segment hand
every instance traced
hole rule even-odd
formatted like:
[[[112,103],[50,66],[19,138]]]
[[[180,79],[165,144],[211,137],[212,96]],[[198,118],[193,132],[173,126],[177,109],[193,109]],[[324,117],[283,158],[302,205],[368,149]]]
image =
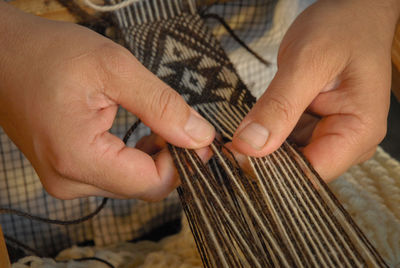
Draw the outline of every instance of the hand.
[[[165,149],[153,158],[141,150],[126,147],[121,140],[109,133],[119,104],[137,116],[156,133],[172,144],[182,147],[193,148],[201,148],[210,144],[214,137],[214,128],[189,107],[179,95],[141,65],[129,51],[107,39],[85,28],[73,24],[50,21],[19,12],[6,4],[0,3],[0,70],[0,125],[31,162],[47,191],[58,198],[67,199],[86,196],[101,196],[123,198],[138,198],[148,200],[157,200],[165,196],[179,184],[173,165],[171,157]],[[205,156],[204,149],[199,152]]]
[[[321,0],[306,9],[294,22],[283,39],[278,56],[278,71],[269,87],[237,129],[233,141],[234,148],[241,153],[254,156],[264,156],[276,150],[289,135],[300,119],[300,125],[307,123],[308,128],[301,131],[303,146],[301,150],[321,176],[328,181],[336,177],[353,165],[369,158],[385,135],[390,95],[391,77],[391,46],[396,23],[399,12],[399,2],[388,0],[384,1],[366,0]]]

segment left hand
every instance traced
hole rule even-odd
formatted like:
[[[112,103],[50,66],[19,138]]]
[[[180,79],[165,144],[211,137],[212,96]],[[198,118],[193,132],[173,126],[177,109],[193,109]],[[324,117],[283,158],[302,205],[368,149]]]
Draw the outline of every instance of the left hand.
[[[312,124],[308,136],[303,134],[303,153],[324,180],[329,181],[343,173],[352,165],[363,161],[372,156],[377,146],[386,134],[386,123],[390,97],[391,75],[391,48],[393,36],[399,12],[399,2],[392,0],[349,0],[345,1],[335,0],[320,0],[304,11],[294,22],[283,39],[278,56],[278,71],[269,87],[240,125],[235,134],[233,141],[234,148],[241,153],[258,157],[267,155],[276,150],[290,134],[305,111],[317,117],[319,121],[309,120]]]

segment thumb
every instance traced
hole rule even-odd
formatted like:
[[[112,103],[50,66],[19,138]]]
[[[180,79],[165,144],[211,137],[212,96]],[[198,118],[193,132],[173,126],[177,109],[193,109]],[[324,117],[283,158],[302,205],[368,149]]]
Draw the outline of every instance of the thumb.
[[[107,86],[110,88],[109,97],[132,113],[136,115],[157,134],[170,143],[180,147],[191,148],[200,148],[209,145],[214,138],[215,134],[214,127],[189,106],[180,95],[143,66],[131,53],[124,53],[123,58],[118,60],[118,73],[115,73]]]
[[[278,71],[273,80],[268,88],[241,123],[236,131],[232,142],[236,150],[247,155],[259,157],[264,156],[278,149],[291,132],[295,126],[300,117],[312,101],[324,87],[329,86],[330,82],[335,78],[338,72],[329,70],[325,68],[311,68],[317,64],[303,57],[300,58],[295,56],[290,59],[290,57],[286,57],[280,61]]]

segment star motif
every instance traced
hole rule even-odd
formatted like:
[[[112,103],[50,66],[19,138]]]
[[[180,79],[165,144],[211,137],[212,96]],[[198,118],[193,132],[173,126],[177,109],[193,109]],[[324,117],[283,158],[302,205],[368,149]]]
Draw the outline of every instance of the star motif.
[[[223,66],[217,64],[211,59],[207,62],[206,55],[202,55],[181,43],[175,46],[171,50],[170,43],[164,46],[173,52],[175,59],[162,60],[160,68],[165,73],[159,75],[163,80],[174,88],[179,88],[180,93],[187,97],[187,102],[191,105],[207,102],[216,102],[225,100],[222,94],[218,94],[218,90],[231,86],[231,85],[218,78]],[[174,42],[175,44],[180,41],[169,38],[165,38],[170,42]]]

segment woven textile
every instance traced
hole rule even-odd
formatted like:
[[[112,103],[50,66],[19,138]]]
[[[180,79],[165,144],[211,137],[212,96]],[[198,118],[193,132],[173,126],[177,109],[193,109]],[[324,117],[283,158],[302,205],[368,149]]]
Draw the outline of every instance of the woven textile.
[[[133,200],[111,200],[103,211],[94,219],[82,224],[71,226],[58,226],[36,222],[16,216],[0,215],[0,222],[6,234],[28,244],[43,254],[51,255],[62,249],[83,241],[94,240],[96,245],[103,245],[137,238],[150,232],[155,228],[165,223],[180,217],[181,209],[176,193],[173,193],[167,200],[154,204]],[[55,219],[72,219],[85,215],[94,210],[101,200],[95,197],[68,201],[57,200],[46,193],[30,163],[0,128],[0,205],[28,212],[32,214]],[[198,4],[196,8],[197,13],[207,9],[207,13],[215,13],[224,18],[235,31],[248,45],[273,63],[275,59],[278,46],[283,35],[290,23],[309,0],[296,1],[288,0],[273,1],[255,0],[238,0],[227,3],[216,3],[211,7]],[[264,89],[275,72],[276,68],[274,64],[268,69],[253,58],[249,53],[237,45],[218,23],[212,20],[207,20],[206,24],[213,29],[214,35],[218,37],[247,86],[253,90],[254,95],[259,95]],[[125,132],[135,120],[134,116],[120,108],[111,132],[122,138]],[[137,136],[130,141],[131,147],[137,138],[149,133],[148,129],[144,127],[136,131]]]

